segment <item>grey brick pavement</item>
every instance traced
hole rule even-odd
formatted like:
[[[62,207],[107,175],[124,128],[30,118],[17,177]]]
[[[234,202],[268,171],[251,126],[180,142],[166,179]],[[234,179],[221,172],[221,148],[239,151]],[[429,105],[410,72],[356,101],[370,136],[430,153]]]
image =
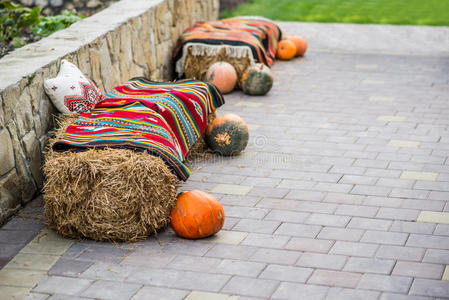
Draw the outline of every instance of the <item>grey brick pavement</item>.
[[[242,156],[197,162],[192,167],[194,173],[181,189],[200,189],[211,192],[222,202],[227,217],[225,227],[216,237],[197,241],[179,239],[170,230],[160,233],[157,241],[152,237],[146,241],[129,245],[116,245],[86,241],[75,242],[32,290],[34,299],[66,299],[70,297],[105,299],[226,299],[227,294],[246,299],[449,299],[449,180],[449,45],[447,28],[341,25],[281,23],[290,34],[304,34],[309,41],[310,50],[305,57],[288,62],[276,62],[272,70],[275,78],[273,90],[265,97],[249,97],[238,92],[226,96],[227,103],[218,113],[233,112],[243,117],[251,128],[249,146]],[[0,263],[9,259],[16,251],[10,237],[20,246],[41,228],[15,219],[1,229],[0,243],[7,242],[0,250]],[[416,222],[423,211],[447,213],[430,218],[430,222]]]

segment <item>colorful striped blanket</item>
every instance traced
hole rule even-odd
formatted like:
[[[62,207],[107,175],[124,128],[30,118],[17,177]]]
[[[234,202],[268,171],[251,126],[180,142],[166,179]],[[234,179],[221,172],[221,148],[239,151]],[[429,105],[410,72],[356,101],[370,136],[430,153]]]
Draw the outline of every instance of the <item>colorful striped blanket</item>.
[[[190,170],[183,163],[188,152],[204,131],[207,125],[207,115],[225,103],[220,92],[213,86],[200,81],[186,80],[168,83],[160,83],[141,78],[135,78],[123,85],[116,87],[105,95],[104,99],[89,113],[82,113],[67,129],[65,133],[53,146],[54,151],[81,150],[88,148],[124,148],[144,151],[162,158],[180,180],[186,180],[190,174]]]
[[[212,22],[200,22],[185,31],[179,39],[175,48],[173,55],[175,70],[179,78],[183,77],[185,61],[189,47],[192,54],[196,56],[215,56],[221,49],[225,48],[226,54],[231,57],[240,58],[249,57],[251,63],[259,62],[271,67],[274,61],[277,43],[281,38],[281,31],[279,27],[271,21],[267,19],[259,17],[239,17]]]

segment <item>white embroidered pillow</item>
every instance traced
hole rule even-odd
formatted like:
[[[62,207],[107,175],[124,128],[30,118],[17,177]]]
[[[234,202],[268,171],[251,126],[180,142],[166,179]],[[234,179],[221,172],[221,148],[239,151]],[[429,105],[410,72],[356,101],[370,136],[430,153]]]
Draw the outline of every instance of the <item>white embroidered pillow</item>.
[[[44,87],[46,92],[55,106],[60,112],[69,114],[74,113],[90,112],[95,106],[99,102],[103,99],[103,95],[99,89],[73,64],[66,60],[62,60],[59,73],[58,73],[57,77],[45,80]]]

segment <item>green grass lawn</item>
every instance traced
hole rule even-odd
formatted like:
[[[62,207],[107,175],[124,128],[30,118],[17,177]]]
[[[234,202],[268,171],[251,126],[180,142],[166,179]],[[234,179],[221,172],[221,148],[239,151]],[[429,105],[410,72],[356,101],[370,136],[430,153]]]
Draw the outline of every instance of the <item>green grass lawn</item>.
[[[291,21],[316,22],[354,23],[377,24],[396,24],[449,26],[449,0],[249,0],[247,3],[242,5],[232,12],[224,12],[223,17],[228,17],[242,15],[257,15],[266,17],[274,20]]]

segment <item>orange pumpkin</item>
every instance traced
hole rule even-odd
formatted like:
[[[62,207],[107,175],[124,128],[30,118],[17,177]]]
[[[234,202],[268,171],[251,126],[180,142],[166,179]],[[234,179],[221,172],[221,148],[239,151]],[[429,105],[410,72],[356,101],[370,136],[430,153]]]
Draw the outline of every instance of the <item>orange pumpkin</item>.
[[[295,57],[296,52],[296,48],[295,44],[291,41],[286,39],[287,40],[281,40],[278,44],[276,55],[277,58],[283,60],[289,60]]]
[[[178,195],[175,208],[171,212],[171,226],[176,234],[184,238],[194,239],[207,237],[216,233],[221,229],[224,223],[225,217],[223,208],[217,199],[213,196],[207,193],[197,190],[192,190]]]
[[[237,80],[237,74],[233,66],[229,63],[220,61],[213,64],[209,67],[206,73],[206,82],[214,84],[220,91],[224,94],[231,92],[235,87]]]
[[[303,37],[299,36],[293,36],[286,38],[291,41],[295,44],[296,48],[296,55],[294,56],[303,56],[306,51],[308,46],[307,42]]]

